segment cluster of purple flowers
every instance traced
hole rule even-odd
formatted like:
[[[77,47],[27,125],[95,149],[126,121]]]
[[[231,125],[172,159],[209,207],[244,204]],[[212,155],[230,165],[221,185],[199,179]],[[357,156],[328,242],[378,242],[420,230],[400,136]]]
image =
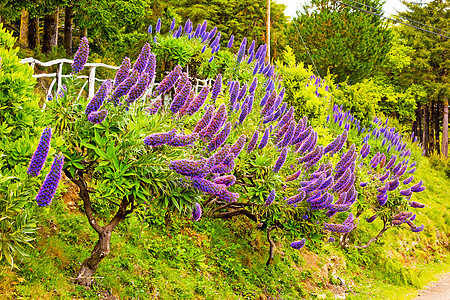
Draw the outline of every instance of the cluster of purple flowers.
[[[121,65],[116,73],[113,86],[115,88],[120,84],[127,78],[128,78],[131,67],[131,63],[129,58],[127,57],[125,57],[122,62]]]
[[[202,210],[200,204],[196,202],[194,205],[192,212],[192,221],[199,221],[202,215]]]
[[[198,133],[193,133],[189,135],[185,135],[181,134],[181,135],[176,134],[167,144],[171,146],[178,147],[183,147],[189,145],[190,145],[195,142],[198,138],[199,137]]]
[[[291,243],[291,247],[297,250],[299,250],[304,247],[306,241],[303,237],[303,239],[299,241],[295,241]]]
[[[98,124],[102,122],[106,119],[108,112],[106,109],[102,109],[102,110],[92,112],[87,116],[88,121],[94,124]]]
[[[213,115],[214,111],[214,105],[213,107],[212,105],[208,107],[203,116],[198,122],[195,127],[193,131],[193,132],[197,133],[202,131],[202,130],[206,128],[210,121]]]
[[[231,131],[231,126],[232,128],[231,122],[227,122],[220,132],[212,139],[208,145],[208,151],[212,152],[219,148],[227,139]]]
[[[38,146],[31,159],[27,172],[30,176],[35,177],[39,175],[47,158],[50,146],[51,136],[52,138],[51,128],[47,127],[42,132]]]
[[[80,42],[79,47],[75,53],[72,65],[72,73],[76,74],[82,70],[83,70],[85,64],[86,64],[89,54],[89,47],[88,40],[86,37],[82,37]]]
[[[37,204],[40,206],[46,206],[50,204],[56,192],[61,176],[64,163],[64,156],[60,155],[56,155],[52,164],[51,169],[47,175],[36,197]]]
[[[150,76],[148,73],[144,73],[138,80],[136,84],[131,88],[128,94],[128,97],[126,101],[129,104],[133,103],[136,100],[143,95],[143,94],[146,90],[150,82]]]
[[[163,94],[173,87],[181,75],[182,71],[182,70],[181,66],[177,65],[168,75],[166,75],[156,88],[154,95],[158,95]]]
[[[178,112],[183,107],[189,96],[191,91],[192,85],[191,83],[188,79],[187,82],[183,85],[181,89],[175,96],[171,104],[170,109],[174,114]]]
[[[220,128],[226,121],[228,117],[227,114],[226,109],[224,104],[222,104],[211,118],[208,124],[199,132],[201,137],[206,140],[210,140],[217,132]]]
[[[186,112],[191,115],[198,111],[204,103],[210,91],[208,86],[204,86],[199,93],[195,98],[190,104]]]
[[[174,129],[172,130],[167,132],[159,133],[155,133],[148,136],[144,139],[144,144],[147,146],[154,146],[152,147],[160,146],[165,144],[169,144],[175,136],[176,134],[176,130]]]
[[[112,81],[108,79],[101,85],[97,92],[87,105],[85,110],[85,114],[88,115],[93,112],[98,110],[103,104],[104,101],[106,97],[109,93],[112,87]]]
[[[126,95],[138,80],[139,78],[139,74],[138,72],[133,70],[130,75],[129,77],[128,77],[120,83],[112,93],[110,99],[110,101],[114,102],[114,106],[119,104],[119,100],[122,96]]]

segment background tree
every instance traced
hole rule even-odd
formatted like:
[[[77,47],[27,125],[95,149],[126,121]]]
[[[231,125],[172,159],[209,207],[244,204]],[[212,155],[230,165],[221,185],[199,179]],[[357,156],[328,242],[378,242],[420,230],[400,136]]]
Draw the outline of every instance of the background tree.
[[[349,83],[354,83],[379,73],[378,66],[384,62],[390,49],[390,31],[382,18],[351,8],[330,0],[312,0],[309,4],[304,6],[302,11],[297,12],[298,16],[288,25],[287,34],[290,38],[288,43],[294,50],[297,60],[310,65],[311,61],[303,44],[295,26],[296,25],[306,44],[321,75],[326,75],[328,71],[337,76],[336,82],[341,82],[347,79]],[[373,1],[363,1],[363,3],[381,9],[381,1],[375,0]]]
[[[437,35],[432,34],[413,28],[403,25],[399,25],[398,30],[401,40],[414,50],[414,62],[402,73],[402,86],[409,86],[414,84],[422,87],[426,94],[426,98],[421,101],[416,111],[416,120],[413,124],[412,129],[415,135],[418,135],[422,143],[426,156],[433,152],[440,152],[441,120],[443,120],[445,99],[449,96],[450,89],[448,73],[450,62],[448,58],[448,53],[450,46],[450,39]],[[398,14],[401,16],[442,30],[432,30],[438,33],[446,36],[450,36],[450,16],[449,3],[446,1],[435,0],[425,5],[403,2],[408,7],[408,11]],[[448,144],[448,129],[445,136],[442,136],[443,144]],[[424,26],[420,26],[428,30],[431,28]]]

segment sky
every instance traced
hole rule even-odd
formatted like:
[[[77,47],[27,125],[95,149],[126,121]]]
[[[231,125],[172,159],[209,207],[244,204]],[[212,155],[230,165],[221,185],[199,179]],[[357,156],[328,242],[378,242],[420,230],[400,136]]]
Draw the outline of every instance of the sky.
[[[287,7],[285,11],[285,15],[292,17],[296,16],[296,12],[303,4],[307,2],[307,0],[273,0],[276,2],[280,4],[285,4]],[[383,7],[383,9],[386,13],[391,14],[396,14],[397,12],[401,12],[406,10],[406,7],[402,4],[400,0],[387,0]],[[350,1],[344,1],[350,4],[353,3]],[[356,0],[354,1],[361,2],[357,0]]]

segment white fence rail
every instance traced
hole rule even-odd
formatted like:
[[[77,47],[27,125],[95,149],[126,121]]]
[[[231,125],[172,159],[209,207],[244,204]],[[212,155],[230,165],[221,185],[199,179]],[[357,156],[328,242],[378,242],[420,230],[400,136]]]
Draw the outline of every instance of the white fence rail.
[[[62,78],[67,78],[75,75],[71,74],[63,75],[63,63],[72,64],[74,60],[64,59],[58,59],[46,62],[42,62],[34,58],[30,57],[31,58],[25,58],[20,61],[24,64],[27,63],[34,69],[36,65],[43,67],[50,67],[58,64],[56,73],[42,73],[33,75],[34,78],[54,78],[51,83],[46,93],[47,99],[51,95],[54,85],[57,84],[56,93],[57,96],[62,88]],[[100,79],[96,78],[96,69],[100,67],[109,69],[118,70],[120,67],[99,63],[87,63],[83,66],[87,69],[89,67],[89,76],[83,75],[76,75],[74,76],[79,79],[87,79],[84,83],[78,95],[79,98],[87,85],[88,85],[88,99],[92,98],[95,94],[95,81],[103,82],[107,79]],[[198,93],[200,88],[202,88],[207,85],[212,86],[213,79],[206,79],[204,80],[196,78],[191,78],[195,83],[194,92]],[[145,96],[151,94],[151,90],[158,84],[154,83],[149,85],[149,89],[145,92]]]

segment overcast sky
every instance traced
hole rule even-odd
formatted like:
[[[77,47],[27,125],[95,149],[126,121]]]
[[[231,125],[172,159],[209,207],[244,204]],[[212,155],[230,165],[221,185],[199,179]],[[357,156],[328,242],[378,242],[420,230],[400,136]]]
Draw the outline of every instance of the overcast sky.
[[[285,4],[287,7],[285,11],[286,15],[291,17],[296,16],[296,11],[305,3],[310,1],[307,0],[273,0],[276,2],[281,4]],[[383,10],[387,13],[392,14],[396,14],[397,12],[401,12],[406,10],[406,7],[398,0],[387,0],[383,7]],[[351,4],[351,1],[345,1],[350,4]],[[361,2],[357,0],[356,0],[354,1]],[[414,2],[418,2],[417,0]]]

